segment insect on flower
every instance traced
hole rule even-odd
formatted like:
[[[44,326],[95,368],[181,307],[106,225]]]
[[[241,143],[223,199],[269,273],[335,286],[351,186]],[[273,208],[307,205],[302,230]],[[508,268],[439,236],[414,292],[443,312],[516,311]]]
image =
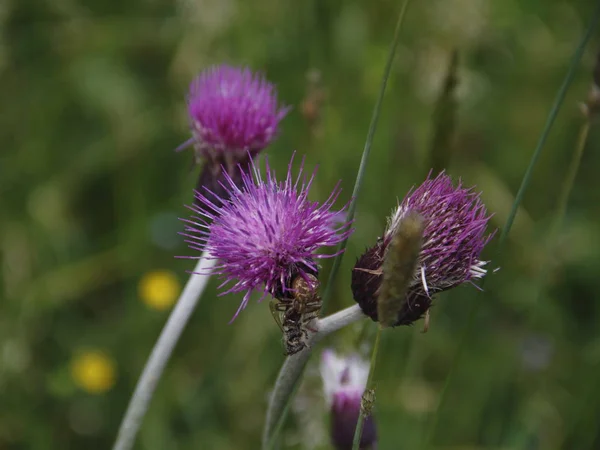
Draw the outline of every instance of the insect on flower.
[[[238,187],[235,181],[226,174],[222,188],[227,191],[225,200],[205,187],[196,193],[197,204],[189,207],[194,215],[189,219],[185,219],[186,227],[183,233],[189,246],[195,250],[208,253],[210,258],[219,259],[218,264],[209,272],[221,276],[223,281],[222,287],[230,283],[223,293],[244,293],[242,301],[234,317],[248,304],[251,294],[256,291],[262,294],[259,301],[268,295],[279,300],[283,305],[277,307],[277,312],[282,314],[281,323],[290,330],[297,321],[304,327],[316,316],[320,299],[310,297],[302,287],[302,283],[308,284],[316,292],[316,278],[319,259],[332,257],[339,253],[321,253],[322,249],[336,245],[352,233],[349,222],[336,223],[340,212],[332,208],[341,190],[336,186],[327,199],[321,203],[309,200],[308,195],[315,173],[308,177],[303,176],[302,166],[296,177],[292,176],[292,160],[283,181],[278,181],[273,170],[267,165],[266,176],[261,175],[259,168],[251,159],[249,172],[241,172],[242,188]],[[296,349],[301,340],[296,329]],[[289,308],[292,312],[285,313]]]
[[[292,287],[290,291],[291,297],[274,298],[270,303],[271,312],[277,323],[282,331],[284,343],[287,355],[292,355],[302,350],[307,347],[308,331],[316,332],[311,326],[312,321],[316,319],[321,308],[322,301],[317,292],[318,284],[318,279],[313,275],[309,274],[304,278],[298,274],[292,282]]]

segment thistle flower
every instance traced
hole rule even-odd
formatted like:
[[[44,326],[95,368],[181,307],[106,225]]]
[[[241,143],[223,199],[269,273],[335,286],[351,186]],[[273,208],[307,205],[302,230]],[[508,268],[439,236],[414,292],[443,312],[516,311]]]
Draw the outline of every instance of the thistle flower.
[[[377,241],[376,245],[369,249],[358,259],[352,274],[352,290],[355,298],[367,316],[377,321],[377,299],[382,279],[382,265],[385,254],[397,227],[409,212],[418,212],[425,221],[422,246],[413,280],[409,285],[405,298],[394,325],[409,325],[423,316],[429,309],[434,294],[474,280],[483,277],[486,273],[485,266],[487,262],[479,260],[481,251],[494,234],[485,235],[486,226],[490,218],[478,194],[459,185],[454,187],[451,178],[442,172],[434,180],[429,176],[421,186],[410,191],[390,217],[384,236]]]
[[[361,407],[361,399],[366,387],[370,365],[355,354],[344,358],[338,356],[331,350],[325,350],[322,354],[320,368],[326,403],[331,412],[331,435],[332,443],[337,450],[351,450],[354,435]],[[375,448],[377,438],[376,427],[373,416],[369,415],[365,420],[360,445],[360,449]]]
[[[234,292],[245,292],[240,306],[234,317],[248,304],[251,293],[255,290],[278,297],[291,290],[291,281],[298,275],[310,282],[310,275],[316,275],[318,270],[316,260],[337,255],[316,253],[323,247],[334,246],[351,234],[348,222],[334,225],[338,212],[331,209],[340,192],[339,186],[335,187],[328,199],[322,204],[308,200],[308,193],[313,182],[315,171],[308,180],[302,175],[303,164],[296,179],[292,178],[292,156],[284,182],[277,181],[274,173],[266,162],[266,180],[262,177],[254,162],[250,162],[251,174],[241,172],[242,187],[238,187],[233,179],[226,173],[223,185],[228,201],[205,188],[204,193],[196,191],[197,206],[188,207],[196,214],[187,223],[185,230],[186,241],[193,250],[208,251],[211,257],[219,260],[212,273],[220,274],[224,280],[222,287],[229,283],[233,283],[223,294]]]
[[[250,70],[223,65],[212,67],[200,74],[191,84],[187,102],[193,137],[177,149],[180,150],[193,144],[197,162],[205,162],[198,181],[197,189],[204,185],[224,198],[226,193],[221,186],[223,168],[239,187],[241,181],[240,172],[247,169],[248,162],[271,143],[276,135],[279,122],[288,113],[288,108],[278,107],[276,88],[260,74],[253,74]]]

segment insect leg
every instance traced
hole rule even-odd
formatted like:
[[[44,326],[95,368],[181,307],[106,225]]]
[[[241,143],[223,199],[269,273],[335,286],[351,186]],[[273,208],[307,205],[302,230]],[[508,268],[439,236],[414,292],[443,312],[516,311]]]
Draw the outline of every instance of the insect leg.
[[[279,308],[280,304],[280,302],[275,299],[272,299],[269,304],[271,313],[275,321],[280,329],[282,333],[284,333],[284,329],[281,320],[280,313],[281,309]]]

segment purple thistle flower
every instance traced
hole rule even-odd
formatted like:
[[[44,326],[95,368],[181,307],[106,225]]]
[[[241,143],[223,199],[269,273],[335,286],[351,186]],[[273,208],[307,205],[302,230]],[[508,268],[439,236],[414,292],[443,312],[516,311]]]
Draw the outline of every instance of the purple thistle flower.
[[[362,396],[366,387],[369,371],[369,364],[356,355],[345,357],[339,357],[331,349],[323,350],[320,366],[321,377],[323,382],[325,400],[331,412],[331,437],[332,443],[337,450],[348,450],[352,448],[353,439],[361,407]],[[360,445],[360,449],[375,448],[377,439],[376,425],[373,416],[369,415],[364,422]]]
[[[269,82],[260,74],[254,74],[249,70],[222,65],[209,68],[192,82],[188,99],[188,111],[192,123],[193,141],[200,156],[207,158],[218,156],[232,155],[243,158],[249,153],[253,157],[270,144],[276,135],[279,121],[287,114],[289,108],[278,108],[275,86]]]
[[[285,181],[279,183],[266,161],[266,180],[262,177],[254,162],[250,162],[251,174],[241,172],[242,187],[238,187],[232,178],[226,174],[223,186],[229,200],[224,199],[205,188],[206,193],[196,191],[197,206],[188,207],[196,214],[187,223],[184,234],[190,247],[195,250],[209,252],[211,258],[220,259],[212,273],[220,274],[224,280],[221,287],[233,283],[223,294],[234,292],[245,292],[242,302],[234,317],[247,305],[252,291],[257,290],[277,297],[291,290],[291,280],[299,275],[308,280],[308,275],[317,275],[316,259],[331,257],[337,254],[320,254],[316,252],[322,247],[336,245],[352,233],[347,222],[336,226],[332,225],[337,212],[331,209],[340,192],[339,185],[335,187],[328,199],[322,204],[308,200],[308,193],[315,177],[315,171],[308,181],[302,175],[302,166],[296,179],[292,179],[292,156]]]
[[[247,169],[248,162],[271,143],[276,136],[279,122],[287,113],[289,109],[278,107],[277,94],[274,85],[267,81],[262,74],[255,74],[248,70],[223,65],[212,67],[201,73],[191,84],[187,102],[193,137],[177,149],[181,150],[190,145],[194,145],[197,163],[203,161],[204,165],[197,184],[197,190],[205,186],[225,200],[225,192],[221,187],[223,169],[240,186],[240,172]]]
[[[454,187],[451,178],[442,172],[434,179],[429,176],[419,187],[409,192],[402,202],[392,214],[383,237],[375,245],[359,258],[352,273],[352,288],[355,300],[359,303],[366,314],[377,322],[377,297],[382,278],[380,271],[385,253],[393,235],[401,220],[410,210],[421,214],[426,223],[423,235],[423,242],[414,279],[409,286],[405,301],[398,315],[397,325],[408,325],[419,319],[429,309],[434,294],[482,277],[487,273],[485,266],[487,262],[480,260],[480,253],[495,233],[486,235],[485,230],[490,217],[478,193],[462,187],[461,183]]]

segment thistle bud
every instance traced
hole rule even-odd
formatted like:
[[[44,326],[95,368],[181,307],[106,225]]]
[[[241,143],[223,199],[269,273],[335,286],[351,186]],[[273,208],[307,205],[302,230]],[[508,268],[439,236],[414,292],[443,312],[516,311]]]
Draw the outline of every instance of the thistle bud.
[[[276,88],[260,74],[254,74],[248,69],[242,69],[222,65],[208,69],[192,82],[187,101],[192,133],[193,137],[177,149],[181,150],[193,144],[195,155],[195,160],[203,166],[197,185],[197,190],[204,186],[216,195],[215,202],[219,203],[227,199],[228,190],[221,185],[225,183],[224,173],[240,188],[242,183],[241,172],[246,170],[251,160],[270,144],[276,136],[279,122],[287,113],[289,108],[278,107]]]
[[[325,399],[331,413],[331,438],[333,446],[338,450],[351,450],[356,427],[361,408],[361,402],[368,378],[369,364],[356,355],[352,355],[344,358],[338,356],[331,350],[325,350],[322,354],[320,369],[324,388]],[[376,424],[373,415],[368,415],[364,421],[360,445],[360,449],[375,449],[377,440]]]

